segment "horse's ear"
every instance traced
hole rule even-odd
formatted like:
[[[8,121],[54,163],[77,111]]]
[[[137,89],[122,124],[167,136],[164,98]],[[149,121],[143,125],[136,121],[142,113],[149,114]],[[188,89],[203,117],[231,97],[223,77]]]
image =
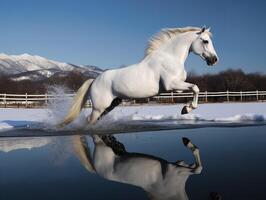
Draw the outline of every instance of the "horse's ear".
[[[210,27],[205,30],[209,32],[210,32],[211,28],[212,27]]]
[[[205,31],[207,29],[205,28],[207,27],[203,26],[200,31],[201,32],[196,33],[199,35]]]

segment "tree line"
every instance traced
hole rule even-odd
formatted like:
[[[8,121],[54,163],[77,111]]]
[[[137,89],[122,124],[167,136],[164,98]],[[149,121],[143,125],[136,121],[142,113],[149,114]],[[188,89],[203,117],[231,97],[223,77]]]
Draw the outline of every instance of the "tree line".
[[[266,74],[256,73],[245,73],[241,70],[239,69],[235,70],[231,69],[229,69],[216,74],[208,74],[198,75],[193,73],[189,73],[188,76],[187,81],[193,83],[197,84],[201,91],[237,91],[235,92],[242,91],[249,91],[262,90],[266,90]]]
[[[1,76],[0,74],[0,93],[4,93],[23,94],[27,93],[30,94],[43,94],[48,93],[50,88],[54,86],[56,87],[57,86],[64,87],[68,89],[72,92],[74,92],[78,90],[78,89],[86,79],[90,78],[78,72],[69,72],[67,76],[53,76],[49,78],[43,80],[37,81],[27,80],[23,80],[17,81],[7,76]]]
[[[192,83],[197,84],[201,91],[247,91],[262,90],[266,90],[266,75],[259,73],[245,73],[241,70],[229,69],[216,74],[206,74],[200,75],[193,73],[188,73],[187,81]],[[0,93],[31,94],[43,94],[47,93],[52,86],[62,86],[67,88],[73,92],[77,91],[84,81],[90,77],[80,73],[74,72],[70,72],[67,76],[59,77],[51,77],[44,80],[38,81],[25,80],[17,81],[13,80],[7,76],[0,75]]]

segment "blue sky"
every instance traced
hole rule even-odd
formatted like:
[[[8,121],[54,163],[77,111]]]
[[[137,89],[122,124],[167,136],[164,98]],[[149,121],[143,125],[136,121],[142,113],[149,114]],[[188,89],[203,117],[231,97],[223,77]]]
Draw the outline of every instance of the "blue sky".
[[[252,0],[230,0],[217,1],[211,0],[174,0],[98,0],[92,1],[86,0],[0,0],[0,22],[1,26],[0,43],[0,53],[15,54],[27,53],[41,56],[56,60],[78,64],[87,64],[99,66],[103,68],[113,68],[136,63],[142,59],[148,39],[162,28],[170,27],[197,26],[205,25],[210,26],[214,35],[213,40],[215,47],[220,58],[220,63],[215,67],[210,68],[197,56],[191,55],[188,59],[186,64],[188,71],[192,70],[201,73],[213,73],[230,68],[240,68],[247,72],[266,72],[266,54],[265,45],[266,27],[265,23],[266,17],[266,1]]]

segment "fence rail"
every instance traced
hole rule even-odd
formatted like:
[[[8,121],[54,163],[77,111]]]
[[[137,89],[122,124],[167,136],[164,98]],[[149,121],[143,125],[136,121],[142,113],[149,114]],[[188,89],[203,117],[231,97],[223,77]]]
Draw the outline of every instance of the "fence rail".
[[[17,106],[31,107],[38,106],[43,106],[47,105],[50,101],[63,99],[68,98],[73,98],[74,94],[55,95],[51,94],[43,94],[39,95],[33,94],[24,94],[0,94],[0,107]],[[228,101],[226,102],[235,101],[266,101],[266,91],[243,91],[235,92],[231,91],[217,92],[209,92],[205,91],[199,93],[199,102],[209,102],[209,100],[216,101],[219,99],[219,101]],[[193,97],[193,93],[184,93],[170,92],[166,92],[159,95],[148,98],[142,99],[141,103],[145,102],[149,103],[150,102],[167,102],[169,103],[187,101],[188,99]],[[125,101],[124,103],[132,104],[136,103],[136,99],[132,101]],[[90,101],[88,101],[86,105],[90,106]]]

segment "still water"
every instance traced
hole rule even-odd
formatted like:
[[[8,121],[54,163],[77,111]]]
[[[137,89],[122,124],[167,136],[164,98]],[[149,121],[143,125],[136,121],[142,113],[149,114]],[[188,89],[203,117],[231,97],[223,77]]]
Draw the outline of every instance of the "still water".
[[[144,132],[121,134],[114,135],[116,147],[116,153],[123,157],[115,161],[121,163],[110,170],[110,166],[107,161],[110,153],[100,149],[97,153],[101,158],[97,160],[93,154],[94,147],[98,145],[89,135],[79,135],[46,137],[0,137],[0,200],[7,200],[28,199],[26,200],[59,199],[146,199],[152,198],[163,199],[169,198],[176,199],[219,199],[266,199],[266,126],[253,127],[223,128],[210,128],[158,131],[154,132]],[[199,149],[200,157],[203,168],[201,172],[197,174],[184,172],[185,164],[176,165],[177,161],[183,160],[187,163],[192,164],[196,162],[191,150],[183,146],[182,137],[189,138]],[[102,168],[95,171],[95,166],[101,166]],[[168,167],[175,165],[179,167]],[[211,193],[214,198],[210,198]],[[111,170],[112,175],[108,174]]]

